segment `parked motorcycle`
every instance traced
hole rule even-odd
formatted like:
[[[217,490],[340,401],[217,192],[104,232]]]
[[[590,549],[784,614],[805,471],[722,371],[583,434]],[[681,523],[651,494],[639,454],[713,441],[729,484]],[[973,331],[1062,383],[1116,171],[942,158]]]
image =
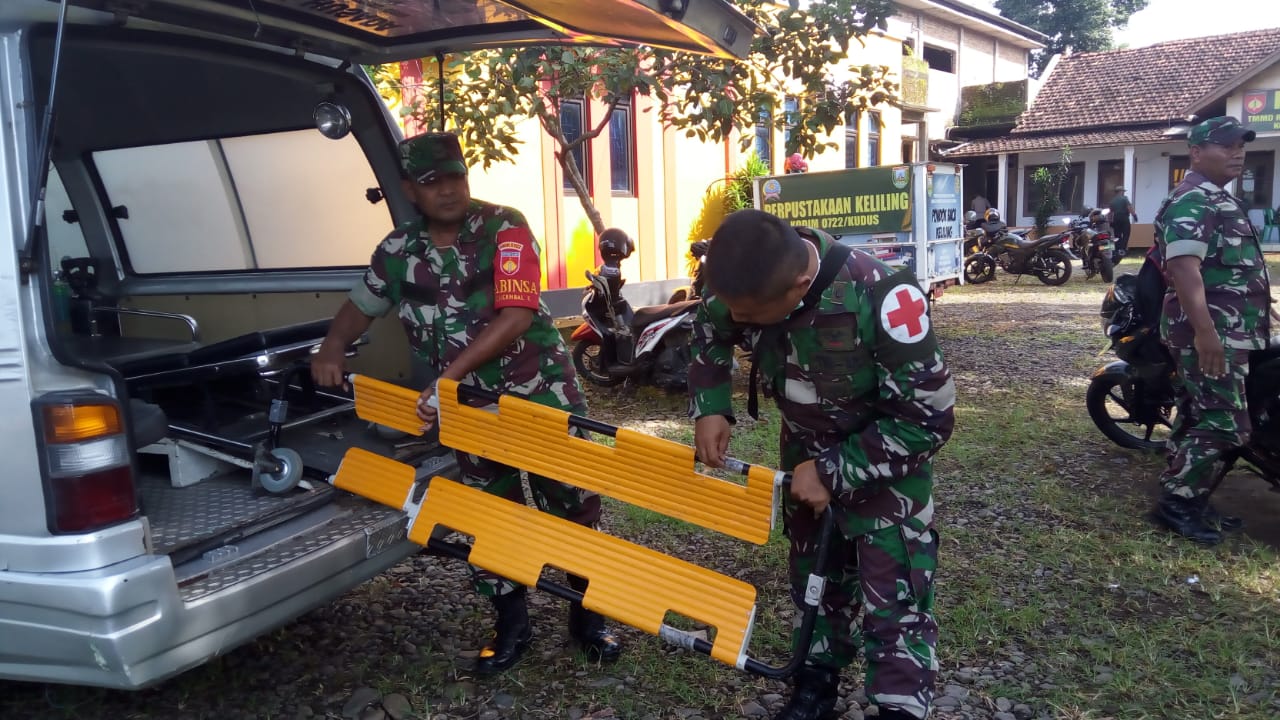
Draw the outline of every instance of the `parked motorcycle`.
[[[1093,422],[1108,439],[1125,448],[1152,451],[1164,451],[1176,414],[1173,382],[1176,376],[1172,356],[1162,342],[1154,323],[1142,323],[1132,312],[1132,301],[1123,296],[1134,293],[1135,275],[1125,275],[1112,288],[1103,304],[1102,325],[1118,358],[1095,371],[1086,394],[1086,407]],[[1250,371],[1246,383],[1246,395],[1253,431],[1247,444],[1228,453],[1217,481],[1243,459],[1255,472],[1280,492],[1280,342],[1274,337],[1270,347],[1250,353]]]
[[[1080,262],[1088,280],[1098,274],[1104,283],[1111,283],[1114,278],[1114,266],[1112,256],[1114,247],[1109,224],[1103,211],[1096,209],[1087,214],[1073,220],[1068,229],[1070,246],[1073,254]]]
[[[969,210],[965,216],[965,232],[963,250],[965,257],[984,250],[991,245],[998,236],[1008,231],[1006,223],[1002,220],[999,210],[995,208],[990,208],[980,217],[976,211]]]
[[[598,243],[603,264],[595,272],[585,271],[589,284],[585,290],[582,303],[583,321],[571,335],[573,360],[578,373],[588,381],[609,388],[628,380],[647,383],[672,391],[684,391],[687,387],[688,371],[691,360],[690,336],[698,300],[694,299],[670,304],[634,309],[620,293],[625,281],[621,274],[620,262],[634,252],[634,243],[623,232],[610,229],[602,233]]]
[[[1066,283],[1071,277],[1071,254],[1062,247],[1063,241],[1061,234],[1049,235],[1042,238],[1032,239],[1027,238],[1025,232],[1011,232],[1003,228],[998,230],[985,247],[964,259],[963,269],[966,282],[977,284],[993,280],[997,266],[1014,275],[1033,274],[1047,285],[1056,286]],[[1000,219],[997,210],[996,219]]]
[[[704,239],[691,243],[690,250],[689,272],[691,281],[690,285],[680,287],[673,291],[668,300],[669,304],[702,298],[703,294],[703,269],[707,250],[710,240]]]

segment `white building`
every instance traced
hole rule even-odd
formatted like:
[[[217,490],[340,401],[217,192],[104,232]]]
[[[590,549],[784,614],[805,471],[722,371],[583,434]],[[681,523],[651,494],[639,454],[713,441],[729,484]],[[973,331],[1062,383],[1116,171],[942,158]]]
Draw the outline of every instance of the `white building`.
[[[1192,121],[1225,114],[1235,116],[1257,131],[1257,140],[1248,146],[1245,171],[1233,190],[1243,198],[1256,225],[1262,229],[1265,211],[1280,204],[1280,191],[1276,182],[1276,153],[1280,148],[1280,27],[1262,30],[1166,42],[1142,48],[1070,55],[1060,59],[1029,110],[1021,115],[1013,131],[1001,137],[975,139],[944,152],[946,157],[957,161],[984,162],[989,158],[998,172],[997,196],[1011,224],[1032,225],[1036,201],[1027,178],[1039,166],[1057,164],[1065,147],[1070,151],[1071,170],[1060,197],[1064,212],[1079,212],[1108,203],[1117,185],[1127,188],[1140,220],[1133,227],[1131,247],[1149,246],[1152,241],[1152,215],[1190,166],[1185,138]],[[1264,240],[1270,250],[1280,250],[1280,228],[1271,228]]]

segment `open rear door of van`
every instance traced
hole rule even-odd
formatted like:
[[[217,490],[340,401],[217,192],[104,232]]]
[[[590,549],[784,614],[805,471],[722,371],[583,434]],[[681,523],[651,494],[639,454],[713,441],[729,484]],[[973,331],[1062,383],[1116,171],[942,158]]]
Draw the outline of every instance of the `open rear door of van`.
[[[370,64],[375,64],[488,47],[527,45],[564,44],[612,46],[648,45],[731,58],[745,56],[757,27],[726,0],[510,0],[242,0],[150,0],[144,3],[120,3],[113,0],[72,0],[72,4],[114,13],[119,19],[138,18]]]

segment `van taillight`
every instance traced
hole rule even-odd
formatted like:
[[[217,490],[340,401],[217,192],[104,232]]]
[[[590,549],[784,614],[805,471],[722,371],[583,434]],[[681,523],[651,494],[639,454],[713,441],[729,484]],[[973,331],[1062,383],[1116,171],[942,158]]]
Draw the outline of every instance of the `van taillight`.
[[[41,403],[40,415],[43,426],[46,477],[47,503],[51,531],[57,533],[86,532],[130,519],[137,513],[134,482],[128,444],[118,406],[109,400],[71,400]]]

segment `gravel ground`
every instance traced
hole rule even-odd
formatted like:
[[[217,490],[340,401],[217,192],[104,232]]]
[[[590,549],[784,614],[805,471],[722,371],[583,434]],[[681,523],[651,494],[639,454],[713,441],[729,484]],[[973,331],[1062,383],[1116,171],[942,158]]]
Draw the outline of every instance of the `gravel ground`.
[[[564,630],[565,603],[540,593],[530,595],[537,634],[529,662],[498,680],[476,681],[466,670],[488,631],[489,611],[469,590],[466,570],[457,563],[419,554],[334,603],[313,612],[277,632],[148,691],[132,693],[18,683],[0,683],[0,718],[39,718],[255,720],[259,718],[479,718],[614,718],[702,720],[770,717],[784,702],[785,685],[740,675],[707,659],[649,650],[645,666],[626,660],[612,667],[594,668],[567,646]],[[964,401],[980,408],[1008,390],[1013,377],[1024,392],[1082,394],[1090,370],[1102,363],[1096,315],[1100,289],[1042,301],[1004,276],[991,286],[948,295],[935,309],[933,316]],[[943,667],[934,717],[946,720],[1020,720],[1067,717],[1041,699],[1058,681],[1042,661],[1008,643],[980,658],[959,660]],[[941,460],[938,482],[942,536],[979,525],[993,530],[990,551],[1018,556],[1019,529],[1030,524],[1072,522],[1046,506],[1010,498],[1001,488],[1016,477],[967,478],[961,487]],[[1108,481],[1125,487],[1137,461],[1095,439],[1065,439],[1060,447],[1027,458],[1022,470],[1046,468],[1086,491]],[[683,401],[625,396],[595,403],[597,419],[635,427],[683,418]],[[1057,565],[1036,568],[1020,587],[1002,588],[996,601],[1011,605],[1025,598],[1072,591],[1077,586],[1069,558]],[[846,671],[838,713],[846,720],[875,717],[855,672]],[[739,561],[708,543],[682,538],[682,557],[730,568]],[[1068,471],[1079,454],[1101,454],[1116,477],[1077,476]],[[965,573],[965,558],[946,557],[938,585],[944,604],[948,577]],[[682,676],[696,693],[655,703],[671,686],[673,676]],[[633,645],[649,642],[641,633],[624,629],[623,639]],[[763,604],[785,612],[786,601],[774,593]],[[1042,632],[1065,634],[1074,629],[1050,622]],[[1092,670],[1099,685],[1111,681],[1106,667]],[[1255,699],[1264,705],[1280,686],[1272,669],[1272,693]],[[745,578],[766,587],[781,578]],[[626,707],[649,707],[633,715]]]

